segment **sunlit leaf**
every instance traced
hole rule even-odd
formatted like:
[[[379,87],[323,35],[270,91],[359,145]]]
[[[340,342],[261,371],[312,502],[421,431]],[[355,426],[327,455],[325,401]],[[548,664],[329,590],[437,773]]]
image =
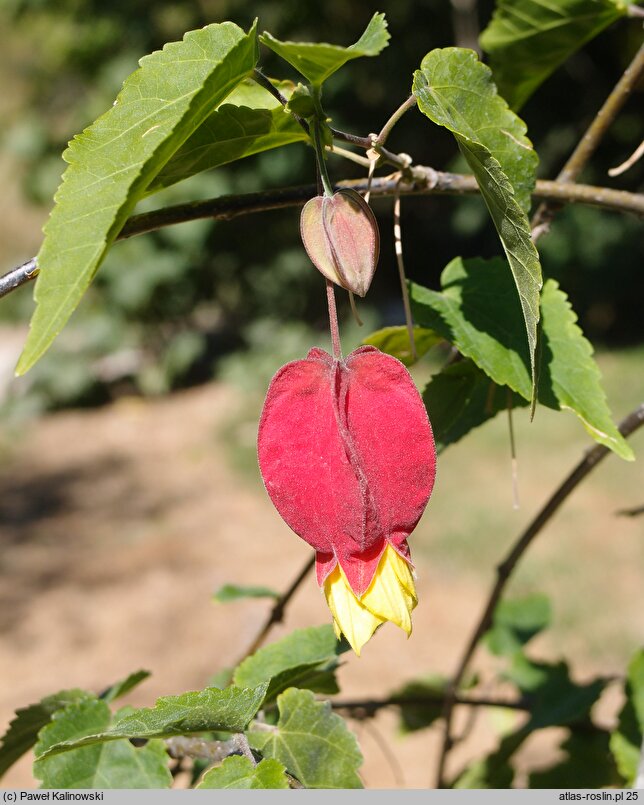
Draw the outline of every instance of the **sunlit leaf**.
[[[54,789],[93,788],[166,788],[171,785],[172,777],[168,768],[168,756],[162,741],[148,741],[143,747],[135,748],[127,739],[77,748],[63,754],[47,754],[52,746],[64,744],[79,744],[85,736],[102,732],[110,728],[111,713],[106,702],[98,698],[71,704],[66,709],[55,714],[51,723],[41,731],[35,750],[37,759],[34,765],[34,774],[42,783],[41,787]]]
[[[28,338],[17,368],[19,374],[26,372],[43,354],[71,316],[124,223],[152,180],[177,150],[205,120],[216,106],[255,68],[257,52],[255,27],[247,35],[234,23],[222,23],[187,33],[181,42],[169,43],[164,48],[142,59],[140,68],[129,77],[112,108],[72,141],[63,156],[69,164],[55,198],[56,204],[44,229],[45,238],[38,256],[39,275],[35,291],[36,308]]]
[[[146,670],[139,670],[129,675],[124,679],[114,684],[103,693],[100,698],[109,703],[123,696],[129,692],[150,676],[150,672]]]
[[[437,124],[445,127],[458,137],[483,145],[499,164],[512,187],[517,201],[524,211],[529,210],[536,179],[538,156],[526,134],[527,126],[508,106],[506,100],[497,93],[490,68],[479,61],[474,51],[461,48],[434,49],[423,59],[420,72],[415,74],[414,88],[421,110]]]
[[[51,756],[81,747],[113,741],[123,738],[160,738],[209,731],[223,731],[242,732],[259,709],[268,685],[264,684],[252,689],[243,689],[231,686],[222,690],[217,688],[207,688],[200,691],[159,698],[153,708],[131,709],[121,717],[117,717],[105,731],[85,732],[82,736],[49,743],[46,752]]]
[[[307,142],[310,138],[292,115],[284,111],[283,107],[267,90],[252,82],[244,82],[226,98],[226,102],[218,107],[172,157],[148,186],[147,193],[152,193],[202,171],[209,170],[248,156],[296,142]],[[290,97],[293,85],[290,81],[277,85],[286,98]]]
[[[530,162],[531,148],[510,132],[503,135],[511,147],[512,160],[508,160],[508,152],[489,139],[488,128],[505,132],[506,116],[511,114],[501,99],[490,90],[489,72],[477,60],[474,52],[456,48],[431,51],[424,59],[419,70],[414,73],[413,89],[420,110],[434,122],[445,127],[454,134],[460,149],[474,174],[499,236],[518,292],[525,326],[532,383],[532,400],[536,392],[536,348],[539,317],[539,295],[542,284],[541,268],[537,251],[532,241],[530,224],[520,201],[525,199],[526,188],[522,189],[518,179],[524,174],[515,164],[521,165],[520,156],[514,155],[517,148],[525,152],[525,163]],[[516,187],[507,174],[502,159],[512,170]],[[469,92],[470,83],[475,91]],[[532,168],[528,173],[535,177]],[[479,89],[480,84],[488,90]]]
[[[283,789],[290,788],[283,764],[274,759],[263,759],[255,766],[248,758],[239,756],[230,756],[224,760],[221,765],[207,771],[200,783],[195,787],[199,789]]]
[[[320,85],[348,61],[364,56],[377,56],[388,43],[389,37],[385,15],[381,13],[375,13],[359,40],[349,47],[344,47],[322,43],[316,43],[279,41],[266,31],[260,37],[260,41],[292,65],[313,84]]]
[[[338,663],[338,655],[347,649],[346,643],[337,641],[331,624],[297,630],[278,641],[262,648],[242,662],[235,672],[233,680],[236,685],[242,687],[254,687],[269,681],[265,701],[273,701],[279,693],[290,687],[306,688],[321,693],[337,693],[338,689],[334,673]]]
[[[75,702],[95,698],[93,694],[80,689],[73,689],[59,692],[44,698],[39,702],[17,710],[15,715],[3,737],[0,746],[0,777],[26,752],[36,743],[39,731],[49,723],[53,714]]]
[[[456,346],[463,355],[470,358],[499,386],[507,386],[526,400],[531,398],[530,358],[523,336],[522,315],[514,286],[501,259],[489,260],[456,258],[448,264],[441,277],[442,291],[437,292],[414,284],[410,286],[413,315],[420,325],[433,329]],[[601,375],[593,357],[592,346],[583,336],[567,298],[554,280],[547,280],[541,296],[542,334],[539,374],[538,398],[541,403],[556,410],[567,409],[573,411],[593,438],[627,460],[633,459],[632,451],[613,423],[601,383]],[[470,371],[471,395],[477,392],[476,405],[467,409],[468,417],[474,419],[473,427],[483,421],[480,404],[483,396],[482,381],[476,384]],[[496,395],[486,409],[492,416],[499,408]],[[460,403],[465,408],[469,396]]]
[[[277,725],[252,724],[248,734],[249,744],[266,757],[278,759],[284,765],[289,773],[307,788],[363,788],[357,771],[362,763],[362,756],[355,738],[348,729],[343,719],[331,711],[330,703],[316,701],[312,692],[290,688],[278,697],[279,719]]]

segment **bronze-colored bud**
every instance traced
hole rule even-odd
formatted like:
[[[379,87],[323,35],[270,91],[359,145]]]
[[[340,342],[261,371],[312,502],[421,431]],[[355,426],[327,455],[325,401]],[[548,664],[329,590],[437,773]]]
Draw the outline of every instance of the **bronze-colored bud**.
[[[312,262],[326,278],[361,297],[365,296],[370,286],[379,256],[379,231],[375,217],[370,207],[356,191],[349,189],[341,189],[332,196],[317,196],[307,202],[302,211],[300,223],[301,236],[306,250]]]

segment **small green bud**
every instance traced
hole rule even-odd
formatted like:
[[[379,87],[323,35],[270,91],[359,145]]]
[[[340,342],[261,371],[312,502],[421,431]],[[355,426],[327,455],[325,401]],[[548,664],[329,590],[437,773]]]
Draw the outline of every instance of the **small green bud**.
[[[287,105],[287,109],[303,118],[310,118],[316,114],[315,102],[308,88],[299,82],[292,93]]]
[[[333,196],[317,196],[307,202],[302,211],[300,223],[301,236],[306,250],[313,263],[326,278],[358,296],[364,297],[370,286],[379,256],[379,231],[375,217],[370,207],[356,191],[349,189],[338,190]]]

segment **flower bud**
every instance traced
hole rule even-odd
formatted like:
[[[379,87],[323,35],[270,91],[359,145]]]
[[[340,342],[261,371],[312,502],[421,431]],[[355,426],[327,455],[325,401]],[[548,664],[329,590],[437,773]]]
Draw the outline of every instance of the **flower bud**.
[[[379,232],[375,217],[370,207],[356,191],[349,189],[338,190],[332,197],[317,196],[307,202],[302,211],[300,225],[301,236],[306,250],[312,262],[327,279],[361,297],[365,296],[369,288],[379,256]]]

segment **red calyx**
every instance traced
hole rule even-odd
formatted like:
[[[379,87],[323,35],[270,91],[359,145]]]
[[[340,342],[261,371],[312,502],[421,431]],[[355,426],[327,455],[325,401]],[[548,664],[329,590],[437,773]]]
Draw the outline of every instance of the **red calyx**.
[[[409,560],[406,540],[423,513],[434,484],[436,455],[431,429],[422,400],[407,370],[399,361],[370,346],[357,349],[340,362],[316,347],[304,358],[281,367],[270,384],[259,425],[258,446],[259,465],[268,494],[285,522],[316,551],[318,581],[321,585],[338,561],[354,593],[360,597],[368,588],[387,543]]]

